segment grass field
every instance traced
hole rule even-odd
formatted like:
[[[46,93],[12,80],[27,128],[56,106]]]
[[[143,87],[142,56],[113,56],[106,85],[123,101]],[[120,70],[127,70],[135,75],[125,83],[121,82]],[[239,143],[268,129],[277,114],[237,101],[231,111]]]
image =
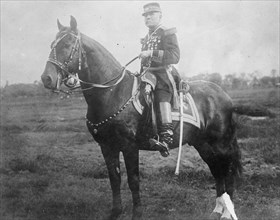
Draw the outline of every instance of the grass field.
[[[103,219],[109,213],[111,206],[111,192],[106,167],[99,147],[88,132],[85,125],[86,104],[83,98],[60,99],[58,95],[49,97],[15,98],[6,98],[1,100],[1,158],[0,162],[1,196],[0,219],[5,220],[90,220]],[[264,90],[249,90],[229,91],[230,96],[237,102],[259,104],[275,113],[277,117],[264,120],[253,120],[247,117],[240,118],[243,125],[238,128],[238,141],[242,151],[242,162],[244,169],[243,178],[236,191],[234,201],[237,214],[240,220],[280,220],[280,89],[266,89]],[[175,177],[174,173],[176,164],[177,150],[171,151],[171,156],[163,159],[158,152],[140,152],[141,191],[142,201],[144,207],[143,219],[147,220],[158,219],[163,220],[198,219],[202,220],[207,219],[215,205],[215,194],[214,181],[207,167],[193,147],[186,146],[183,150],[181,171],[179,176]],[[131,195],[128,187],[123,159],[121,157],[122,185],[122,195],[124,211],[120,218],[124,220],[130,219],[132,210]]]

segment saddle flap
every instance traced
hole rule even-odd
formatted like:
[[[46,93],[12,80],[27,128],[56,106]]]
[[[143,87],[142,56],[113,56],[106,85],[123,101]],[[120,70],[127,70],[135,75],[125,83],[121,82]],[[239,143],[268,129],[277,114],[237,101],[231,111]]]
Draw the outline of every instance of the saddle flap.
[[[180,93],[182,90],[183,94],[183,98],[184,102],[183,107],[183,121],[187,123],[189,123],[199,128],[200,128],[200,118],[197,107],[192,96],[189,92],[190,88],[188,83],[183,81],[180,87]],[[142,116],[144,108],[145,105],[150,106],[151,99],[149,98],[148,100],[149,104],[145,103],[144,98],[144,96],[139,93],[138,95],[133,102],[135,108]],[[172,111],[172,120],[175,121],[179,121],[180,119],[180,115],[179,110],[173,108]],[[142,102],[141,100],[142,97]]]
[[[157,81],[156,77],[150,72],[148,71],[143,75],[141,77],[141,81],[146,83],[150,85],[151,86],[154,91],[156,86]]]

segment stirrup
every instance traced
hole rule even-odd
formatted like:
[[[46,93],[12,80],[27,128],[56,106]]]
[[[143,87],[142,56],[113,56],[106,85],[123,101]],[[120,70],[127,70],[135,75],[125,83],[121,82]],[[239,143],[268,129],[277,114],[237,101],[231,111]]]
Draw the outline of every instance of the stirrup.
[[[155,146],[156,146],[160,149],[158,149],[162,156],[164,157],[168,157],[170,155],[168,146],[164,141],[163,143],[155,139],[152,138],[150,139],[149,140],[150,145],[154,147]]]

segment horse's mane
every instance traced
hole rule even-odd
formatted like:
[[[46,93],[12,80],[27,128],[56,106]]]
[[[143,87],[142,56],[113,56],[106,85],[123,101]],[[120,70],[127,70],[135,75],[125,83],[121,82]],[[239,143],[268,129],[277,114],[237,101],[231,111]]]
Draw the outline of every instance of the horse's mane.
[[[107,72],[107,70],[109,67],[111,71],[120,73],[122,67],[121,65],[115,58],[105,47],[95,40],[83,34],[81,34],[83,46],[87,51],[87,52],[91,52],[94,53],[96,58],[99,59],[97,63],[99,64],[98,68],[103,72]]]

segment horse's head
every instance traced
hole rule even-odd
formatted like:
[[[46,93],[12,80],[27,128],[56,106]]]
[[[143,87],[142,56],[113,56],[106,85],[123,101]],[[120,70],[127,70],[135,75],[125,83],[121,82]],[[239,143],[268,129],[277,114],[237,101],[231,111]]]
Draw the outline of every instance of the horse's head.
[[[80,34],[77,28],[77,23],[75,18],[71,15],[70,27],[66,27],[60,24],[59,20],[57,20],[57,23],[59,31],[56,36],[55,40],[51,43],[51,51],[44,71],[41,77],[43,83],[46,88],[58,91],[63,81],[67,85],[71,86],[73,80],[72,76],[79,71],[81,67],[81,63],[82,51],[81,43]]]

